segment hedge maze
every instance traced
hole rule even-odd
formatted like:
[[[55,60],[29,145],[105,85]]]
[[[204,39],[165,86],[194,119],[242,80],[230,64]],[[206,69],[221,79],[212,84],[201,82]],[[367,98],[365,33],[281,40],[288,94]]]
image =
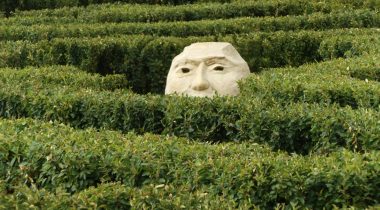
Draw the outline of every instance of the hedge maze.
[[[273,0],[160,0],[43,0],[4,0],[0,7],[0,209],[309,209],[376,209],[380,207],[380,5],[376,0],[335,0],[331,1]],[[234,45],[250,67],[252,74],[239,83],[241,94],[236,97],[195,98],[163,95],[167,74],[172,58],[190,43],[203,41],[226,41]]]

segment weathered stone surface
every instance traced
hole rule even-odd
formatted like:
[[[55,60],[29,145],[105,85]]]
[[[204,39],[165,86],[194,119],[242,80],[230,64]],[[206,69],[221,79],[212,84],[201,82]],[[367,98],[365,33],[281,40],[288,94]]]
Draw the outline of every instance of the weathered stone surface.
[[[231,44],[226,42],[203,42],[199,43],[194,43],[189,46],[185,47],[184,51],[175,57],[172,62],[167,78],[165,94],[180,94],[191,96],[208,97],[212,97],[217,94],[221,96],[235,96],[239,94],[239,89],[237,81],[249,75],[250,71],[248,65]]]

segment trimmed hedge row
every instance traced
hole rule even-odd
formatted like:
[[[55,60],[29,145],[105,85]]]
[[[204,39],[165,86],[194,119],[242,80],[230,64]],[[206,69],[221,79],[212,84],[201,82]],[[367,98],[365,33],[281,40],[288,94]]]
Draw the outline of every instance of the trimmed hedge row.
[[[371,68],[357,68],[349,69],[350,71],[350,76],[352,77],[361,79],[366,81],[367,80],[373,80],[379,82],[380,82],[380,68],[379,66],[375,66]]]
[[[127,3],[142,4],[140,3],[149,4],[153,4],[174,5],[187,4],[199,2],[218,2],[222,3],[227,2],[231,2],[231,0],[4,0],[0,2],[0,14],[4,15],[5,17],[9,17],[13,15],[16,10],[26,10],[47,9],[51,9],[64,7],[83,6],[87,6],[91,4],[116,3],[122,2]]]
[[[320,104],[295,104],[291,103],[284,107],[275,102],[273,98],[264,100],[259,97],[249,97],[245,96],[234,98],[225,97],[212,99],[160,96],[139,96],[127,91],[117,90],[112,92],[81,89],[77,90],[67,87],[45,88],[38,86],[26,89],[14,84],[3,84],[0,93],[0,116],[5,118],[22,117],[29,117],[51,121],[58,121],[79,128],[91,127],[118,130],[125,132],[133,130],[138,133],[150,132],[155,133],[182,136],[203,141],[241,141],[250,140],[260,143],[269,144],[272,148],[305,154],[315,151],[327,151],[341,146],[356,151],[366,151],[380,148],[380,112],[371,109],[331,106],[324,106]]]
[[[183,5],[174,7],[170,6],[117,4],[95,5],[87,7],[70,7],[54,10],[45,10],[22,12],[18,12],[15,17],[2,21],[2,25],[11,25],[21,24],[25,25],[53,23],[94,23],[117,22],[147,22],[170,21],[187,21],[207,19],[222,19],[242,17],[282,16],[291,15],[302,15],[317,12],[329,13],[336,10],[344,8],[349,9],[349,5],[337,4],[321,2],[286,0],[273,0],[269,1],[254,1],[234,2],[227,4],[213,3],[201,4]]]
[[[199,139],[206,141],[222,141],[226,140],[243,141],[248,139],[260,143],[267,144],[274,148],[307,155],[311,151],[325,151],[334,150],[338,145],[356,151],[378,149],[380,131],[379,112],[361,108],[354,110],[349,107],[342,108],[335,106],[324,106],[320,104],[291,103],[285,107],[270,101],[264,102],[257,98],[247,99],[233,100],[228,102],[215,100],[210,102],[206,101],[195,102],[190,99],[175,101],[168,101],[166,106],[164,124],[164,132],[173,135]]]
[[[298,76],[289,74],[273,73],[272,74],[258,77],[252,77],[248,80],[247,84],[243,85],[245,90],[253,95],[265,98],[272,98],[284,105],[293,102],[324,103],[329,104],[336,103],[340,106],[349,106],[353,108],[364,107],[380,110],[380,87],[379,83],[368,83],[364,81],[359,81],[342,76],[324,75],[319,75],[315,74],[309,75],[300,75]]]
[[[37,208],[46,205],[58,206],[97,205],[128,207],[141,209],[145,206],[154,208],[175,206],[186,203],[190,208],[210,202],[207,198],[215,198],[221,203],[213,203],[212,206],[223,205],[239,208],[248,207],[273,208],[280,204],[286,206],[296,206],[313,209],[352,206],[362,208],[377,204],[380,198],[378,192],[380,186],[379,167],[380,156],[378,150],[360,154],[342,150],[332,152],[328,156],[312,155],[304,157],[297,155],[288,155],[281,152],[272,152],[269,148],[250,143],[240,144],[233,143],[212,145],[190,142],[183,139],[151,135],[138,136],[134,134],[122,135],[118,132],[87,130],[77,131],[62,125],[43,123],[31,120],[0,120],[0,141],[0,174],[3,183],[2,187],[8,194],[1,199],[12,205],[18,202],[25,205],[32,204]],[[14,192],[21,183],[32,185],[38,188],[27,189],[16,196]],[[77,193],[71,197],[64,192]],[[106,184],[109,182],[120,182],[121,184]],[[98,189],[87,188],[98,185]],[[55,195],[48,191],[56,191]]]
[[[379,31],[375,29],[346,29],[317,32],[312,31],[261,33],[220,36],[213,36],[180,38],[176,37],[130,36],[118,38],[114,37],[92,38],[76,38],[45,40],[35,43],[28,41],[0,42],[0,47],[5,50],[0,52],[0,67],[22,67],[30,65],[36,66],[47,65],[73,65],[90,72],[95,72],[103,74],[118,73],[126,74],[128,80],[134,91],[141,93],[151,92],[162,93],[165,86],[165,79],[173,57],[181,52],[184,47],[194,42],[207,41],[226,41],[232,43],[247,62],[253,72],[258,72],[263,68],[284,66],[288,65],[297,66],[305,63],[340,57],[348,57],[357,56],[367,52],[376,52],[379,48]]]
[[[285,200],[281,200],[281,203],[264,205],[259,205],[248,199],[240,198],[237,202],[233,196],[223,195],[217,195],[209,193],[207,187],[199,190],[191,190],[186,186],[167,184],[144,186],[140,188],[131,188],[119,183],[105,183],[103,184],[98,184],[97,187],[92,187],[70,196],[59,188],[52,193],[44,189],[37,189],[34,187],[30,188],[25,185],[18,186],[15,192],[11,194],[6,194],[0,197],[0,209],[15,209],[13,208],[25,209],[119,209],[213,209],[217,210],[222,209],[243,209],[258,208],[262,206],[275,209],[298,208],[309,209],[310,204],[289,203]],[[368,209],[376,209],[380,205],[356,204],[344,204],[339,202],[334,202],[333,209],[343,209],[358,210],[364,207]],[[303,197],[299,200],[306,200]]]
[[[43,87],[43,88],[57,86],[58,88],[63,86],[75,89],[79,89],[84,88],[96,90],[111,90],[127,88],[128,84],[125,75],[112,75],[102,76],[95,74],[86,73],[75,67],[69,66],[51,66],[49,67],[43,67],[39,68],[35,67],[29,67],[21,70],[8,68],[0,68],[0,84],[5,85],[14,85],[23,89]]]
[[[349,61],[335,60],[327,63],[314,65],[308,65],[297,68],[292,68],[278,69],[269,71],[265,71],[260,74],[251,76],[242,83],[241,88],[241,94],[245,97],[259,97],[265,99],[275,99],[276,103],[280,103],[284,105],[293,102],[303,102],[314,103],[331,104],[335,103],[342,107],[347,106],[354,108],[362,107],[363,108],[372,108],[380,111],[380,83],[375,81],[370,81],[372,77],[367,77],[368,73],[364,72],[359,74],[367,76],[362,80],[350,77],[353,71],[351,69],[375,69],[380,66],[380,54],[363,56]],[[353,72],[359,72],[358,70]]]
[[[64,7],[81,6],[86,6],[92,4],[112,3],[116,3],[120,2],[127,3],[142,4],[140,3],[149,4],[156,4],[171,5],[188,4],[200,2],[220,2],[222,3],[227,2],[231,2],[231,0],[17,0],[12,3],[8,3],[14,0],[6,0],[2,5],[1,9],[7,9],[13,11],[16,9],[24,10],[41,9],[51,9]]]
[[[281,30],[285,31],[302,30],[318,30],[340,28],[351,28],[380,27],[380,13],[368,10],[361,10],[349,11],[345,11],[328,14],[315,13],[311,15],[299,16],[252,18],[244,18],[213,20],[208,20],[185,22],[179,22],[139,23],[109,24],[61,24],[58,28],[56,24],[50,25],[18,26],[9,25],[0,27],[0,40],[24,40],[39,41],[43,39],[63,38],[72,37],[93,37],[106,36],[129,35],[140,34],[160,36],[175,36],[179,37],[196,36],[205,36],[235,34],[242,34],[255,32],[272,31],[277,31]]]
[[[186,186],[182,186],[169,184],[163,185],[149,185],[137,188],[131,188],[119,183],[104,183],[71,195],[59,189],[52,193],[44,189],[38,189],[34,187],[30,188],[26,185],[18,186],[16,191],[11,194],[0,195],[0,209],[11,209],[15,208],[24,209],[79,209],[187,209],[199,209],[203,208],[212,209],[232,209],[237,207],[242,208],[254,206],[247,201],[243,201],[235,202],[232,198],[220,195],[205,193],[206,188],[199,190],[191,190]],[[282,206],[286,206],[284,203]]]
[[[302,74],[314,74],[344,76],[355,78],[359,80],[363,80],[367,79],[369,81],[371,80],[376,81],[376,71],[378,64],[379,66],[380,51],[376,50],[369,53],[365,53],[359,56],[353,56],[354,52],[352,51],[345,54],[344,55],[343,50],[339,52],[338,49],[335,51],[331,50],[329,53],[332,55],[329,61],[326,57],[326,61],[317,63],[308,63],[301,66],[295,67],[268,68],[259,73],[265,74],[269,74],[272,70],[281,73],[291,73],[295,75]],[[368,77],[363,79],[357,77],[353,74],[360,72],[362,68],[368,72],[373,71],[373,73],[368,73]],[[330,42],[322,43],[324,49],[326,49]],[[372,43],[377,43],[375,38]]]
[[[209,3],[214,2],[223,3],[246,2],[246,0],[242,1],[243,0],[116,0],[48,0],[4,0],[0,5],[0,9],[6,16],[10,16],[16,9],[23,10],[37,9],[50,8],[70,7],[75,6],[86,6],[91,4],[108,3],[113,3],[120,2],[125,3],[150,4],[173,5],[190,4],[206,2]],[[268,10],[273,10],[277,13],[281,14],[282,11],[286,11],[285,14],[294,14],[291,12],[303,10],[302,7],[303,5],[311,5],[310,3],[306,4],[304,1],[298,0],[285,1],[285,6],[284,6],[284,1],[278,0],[274,2],[278,5],[276,10],[273,6],[269,6]],[[328,5],[334,5],[339,4],[343,7],[364,8],[378,8],[379,4],[376,0],[353,1],[341,0],[330,1]],[[265,1],[249,1],[256,3],[260,9],[259,8],[259,12],[269,4]],[[314,5],[319,8],[324,6],[328,4],[318,1],[312,1]],[[310,6],[306,7],[310,11]],[[288,5],[292,5],[289,8]]]

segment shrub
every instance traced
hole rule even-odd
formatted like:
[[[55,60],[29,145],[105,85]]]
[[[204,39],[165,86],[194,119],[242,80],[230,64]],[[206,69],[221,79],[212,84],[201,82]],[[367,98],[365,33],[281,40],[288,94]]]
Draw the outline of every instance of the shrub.
[[[0,93],[0,116],[8,118],[19,117],[31,117],[44,120],[62,122],[78,128],[86,128],[90,127],[120,130],[125,132],[132,131],[139,133],[152,132],[152,133],[182,136],[203,141],[244,141],[249,140],[270,145],[272,148],[305,154],[315,151],[329,151],[337,147],[344,147],[356,151],[366,151],[379,148],[379,137],[379,111],[369,110],[359,107],[354,110],[350,107],[342,108],[334,105],[330,106],[324,106],[320,104],[290,103],[283,106],[271,98],[250,97],[244,96],[235,98],[225,97],[210,99],[188,98],[157,96],[141,96],[125,91],[105,91],[82,89],[74,89],[62,86],[42,87],[37,85],[25,88],[21,85],[3,83]]]
[[[24,26],[25,25],[5,25],[0,27],[2,34],[0,34],[0,40],[29,40],[34,42],[44,39],[48,39],[70,37],[78,38],[79,37],[91,37],[142,34],[146,35],[183,37],[194,36],[225,36],[229,34],[245,34],[259,31],[261,32],[302,30],[318,30],[340,28],[351,28],[380,27],[380,16],[377,12],[368,10],[350,10],[348,11],[343,11],[330,14],[315,13],[310,15],[277,17],[251,18],[241,18],[177,22],[137,23],[125,23],[117,24],[113,23],[105,24],[101,23],[93,24],[84,23],[64,24],[65,27],[57,28],[56,24]],[[340,51],[345,52],[345,48]]]
[[[249,143],[240,144],[232,143],[215,145],[190,142],[184,139],[151,135],[137,136],[133,134],[122,135],[118,132],[87,130],[78,131],[62,125],[46,123],[30,120],[1,120],[0,127],[2,134],[0,138],[1,158],[1,167],[0,178],[3,182],[2,186],[9,190],[9,194],[0,197],[12,205],[33,205],[37,207],[60,206],[114,207],[119,208],[137,207],[168,208],[182,205],[194,207],[207,204],[216,208],[221,206],[273,208],[280,204],[286,206],[298,206],[304,208],[340,207],[351,206],[362,208],[377,204],[379,197],[377,190],[379,186],[378,169],[379,155],[377,151],[360,154],[342,150],[334,151],[327,156],[319,155],[301,156],[274,152],[265,146]],[[37,187],[29,189],[15,188],[23,183]],[[212,202],[211,198],[216,198],[219,202]],[[70,197],[65,192],[74,193]],[[55,194],[48,193],[57,189]],[[22,192],[14,194],[13,190]],[[11,196],[15,199],[5,200]]]
[[[379,54],[375,55],[368,55],[349,60],[335,60],[320,64],[307,65],[296,68],[291,68],[275,69],[258,74],[254,74],[244,81],[241,87],[241,93],[246,97],[258,97],[264,100],[269,99],[273,99],[278,103],[285,105],[294,102],[301,102],[327,104],[337,104],[342,107],[349,106],[353,108],[370,108],[378,110],[380,107],[380,92],[379,85],[374,81],[368,81],[373,77],[364,71],[356,74],[363,75],[368,75],[367,80],[360,80],[350,77],[360,69],[371,69],[375,70],[379,64]],[[376,71],[374,71],[374,79],[376,79]]]
[[[50,66],[41,68],[35,67],[29,67],[22,69],[18,69],[6,68],[0,69],[0,83],[12,86],[20,87],[24,90],[31,89],[59,87],[70,88],[73,90],[83,88],[97,90],[113,90],[127,88],[129,85],[124,75],[112,75],[102,76],[85,72],[73,66]]]
[[[378,31],[370,29],[348,29],[317,32],[306,31],[290,32],[258,33],[239,35],[215,36],[180,38],[174,37],[130,36],[119,38],[110,37],[104,38],[75,38],[46,40],[35,43],[24,41],[0,43],[5,50],[0,53],[0,67],[23,67],[29,65],[45,65],[66,64],[79,66],[83,70],[105,74],[121,73],[126,74],[128,80],[134,91],[141,93],[153,92],[162,94],[164,87],[164,83],[172,57],[182,50],[186,44],[199,41],[226,41],[232,43],[247,62],[253,72],[258,72],[265,68],[287,66],[285,65],[298,66],[308,62],[312,62],[339,57],[340,56],[349,57],[361,55],[365,53],[373,53],[377,51],[377,45],[372,43],[380,43],[375,35]],[[146,75],[150,76],[153,80],[148,80]],[[337,50],[343,53],[336,53]],[[348,42],[350,47],[346,47]]]

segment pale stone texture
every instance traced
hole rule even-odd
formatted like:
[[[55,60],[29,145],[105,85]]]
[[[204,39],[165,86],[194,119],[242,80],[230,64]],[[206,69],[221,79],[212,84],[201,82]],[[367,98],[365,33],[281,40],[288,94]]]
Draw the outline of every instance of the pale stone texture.
[[[175,57],[172,62],[167,78],[165,94],[175,94],[191,96],[208,97],[212,97],[217,94],[221,96],[235,96],[239,94],[239,89],[237,81],[249,75],[250,71],[248,65],[231,44],[226,42],[203,42],[199,43],[194,43],[189,46],[185,47],[184,51]]]

